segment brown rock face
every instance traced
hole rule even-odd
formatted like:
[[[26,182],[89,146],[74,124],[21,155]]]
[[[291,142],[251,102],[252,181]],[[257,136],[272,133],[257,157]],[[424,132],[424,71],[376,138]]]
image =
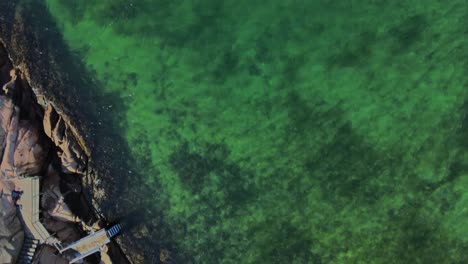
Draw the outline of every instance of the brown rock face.
[[[42,138],[40,124],[36,124],[30,120],[25,120],[20,118],[21,114],[20,105],[24,105],[29,103],[27,96],[21,96],[21,78],[18,71],[16,70],[2,58],[4,66],[2,71],[7,71],[10,66],[10,73],[9,80],[3,79],[3,91],[6,95],[0,95],[0,151],[4,153],[0,165],[0,169],[5,176],[12,177],[23,175],[37,175],[43,170],[45,161],[49,147],[48,142]],[[45,133],[59,149],[58,154],[61,160],[63,172],[83,174],[86,169],[86,156],[84,152],[77,142],[71,130],[63,119],[49,103],[44,113],[43,124],[43,128]],[[34,111],[34,109],[23,109],[23,111]],[[21,116],[28,116],[24,114]]]
[[[44,245],[40,247],[36,253],[36,258],[34,263],[40,263],[38,264],[44,263],[44,264],[48,263],[61,264],[68,264],[69,262],[68,260],[56,254],[56,250],[52,247],[47,245]]]
[[[50,103],[45,110],[43,122],[44,130],[46,134],[61,150],[59,154],[61,160],[63,172],[68,173],[76,173],[83,174],[86,169],[86,156],[84,152],[77,142],[71,130],[67,125],[61,116],[58,114]]]
[[[18,120],[17,119],[19,115],[19,108],[14,105],[11,99],[8,98],[4,96],[0,96],[0,142],[2,143],[6,143],[7,141],[8,132],[10,131],[10,126],[13,118],[14,119]],[[1,145],[0,146],[0,150],[2,154],[5,149],[5,145],[3,144]]]
[[[0,150],[3,154],[0,166],[2,176],[13,177],[24,175],[37,175],[43,168],[47,154],[48,146],[47,141],[43,139],[39,126],[34,124],[31,120],[21,119],[21,111],[19,106],[14,102],[15,94],[19,93],[16,86],[17,82],[17,72],[14,70],[10,70],[10,75],[11,79],[3,86],[3,90],[7,95],[0,95]]]
[[[24,235],[21,224],[19,220],[16,215],[16,208],[11,201],[6,195],[1,195],[0,198],[0,263],[15,263],[21,249],[23,243]],[[0,181],[0,193],[2,192],[5,194],[11,193],[13,186],[8,186]]]

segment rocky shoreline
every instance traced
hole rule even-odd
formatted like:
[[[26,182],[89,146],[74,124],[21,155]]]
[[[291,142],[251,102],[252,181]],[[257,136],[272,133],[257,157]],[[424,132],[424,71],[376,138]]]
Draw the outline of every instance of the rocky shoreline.
[[[109,137],[113,130],[112,124],[105,122],[110,120],[105,111],[100,112],[91,106],[95,97],[103,95],[94,94],[95,81],[87,79],[86,70],[75,61],[79,61],[65,49],[52,21],[48,20],[45,7],[39,3],[30,3],[23,5],[10,1],[1,1],[0,9],[0,42],[4,47],[10,64],[7,68],[15,69],[15,75],[10,78],[2,72],[2,84],[17,78],[23,86],[22,98],[35,98],[22,104],[30,109],[21,112],[36,115],[29,120],[43,120],[42,124],[38,124],[40,137],[48,139],[46,144],[53,155],[44,155],[52,160],[38,162],[42,164],[54,164],[22,174],[27,175],[43,173],[50,182],[45,181],[44,186],[59,186],[61,193],[68,193],[64,197],[65,202],[73,213],[88,223],[96,222],[100,218],[101,225],[118,220],[123,211],[116,210],[106,210],[109,204],[114,203],[120,194],[116,182],[121,174],[127,172],[126,164],[125,147]],[[117,243],[110,243],[108,253],[114,263],[126,263],[130,262]],[[61,239],[70,239],[84,234],[84,230],[77,230],[74,224],[77,233],[68,237],[64,234]],[[139,260],[138,252],[132,253],[133,250],[126,250],[127,254],[135,254],[129,258]],[[60,229],[46,223],[46,228],[58,233]],[[44,201],[42,205],[43,209],[52,209]],[[84,120],[103,120],[89,124]]]
[[[4,88],[0,93],[0,138],[2,138],[2,159],[0,165],[1,178],[0,185],[2,192],[2,210],[4,214],[0,219],[2,230],[6,235],[6,240],[2,241],[0,249],[2,263],[14,263],[20,252],[24,235],[16,213],[13,198],[8,196],[15,188],[11,180],[18,178],[38,175],[42,176],[41,191],[42,195],[41,200],[42,222],[49,232],[53,233],[61,242],[70,243],[78,240],[90,230],[90,225],[101,229],[107,223],[99,216],[94,211],[83,195],[81,183],[81,179],[86,172],[88,158],[76,140],[69,126],[55,110],[51,103],[42,98],[42,108],[29,86],[21,69],[15,68],[9,60],[5,49],[0,46],[0,86]],[[56,249],[48,245],[41,245],[36,253],[35,263],[67,263],[67,260],[58,255],[44,253],[53,253]],[[87,263],[111,263],[102,261],[109,258],[105,252],[100,255],[88,258]],[[125,259],[117,254],[113,254],[114,263],[124,263]]]

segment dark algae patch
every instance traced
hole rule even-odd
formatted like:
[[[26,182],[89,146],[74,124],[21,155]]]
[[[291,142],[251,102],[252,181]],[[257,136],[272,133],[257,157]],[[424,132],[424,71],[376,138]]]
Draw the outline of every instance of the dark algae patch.
[[[46,0],[47,7],[68,49],[82,64],[81,74],[94,82],[75,95],[78,99],[91,100],[97,108],[83,108],[83,119],[96,126],[96,152],[113,160],[102,185],[113,201],[103,202],[104,213],[131,226],[117,241],[135,263],[465,263],[468,244],[468,154],[466,57],[468,53],[466,31],[468,7],[464,1],[296,1],[292,0],[246,1],[162,1],[72,1]],[[103,114],[94,116],[91,109],[98,109]]]
[[[398,21],[396,25],[390,28],[388,33],[395,38],[395,43],[393,49],[396,53],[405,51],[422,39],[424,31],[427,28],[428,24],[427,18],[422,14],[412,15],[409,17],[405,18],[401,21]]]
[[[224,202],[227,203],[221,207],[242,207],[249,198],[255,194],[252,184],[245,184],[249,178],[253,177],[252,173],[243,169],[237,164],[232,164],[227,161],[229,151],[225,145],[221,144],[212,144],[208,143],[203,146],[199,153],[190,153],[188,142],[185,142],[172,153],[169,159],[172,169],[176,172],[184,186],[189,189],[192,193],[200,195],[210,203],[211,195],[207,195],[203,191],[203,186],[215,183],[220,191],[224,193]]]

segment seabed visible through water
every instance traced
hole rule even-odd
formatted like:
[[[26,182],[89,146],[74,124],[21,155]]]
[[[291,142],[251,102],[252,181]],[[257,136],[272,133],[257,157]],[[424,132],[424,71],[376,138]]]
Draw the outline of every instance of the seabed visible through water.
[[[123,244],[133,240],[134,254],[145,263],[166,254],[178,263],[468,263],[468,130],[467,126],[468,8],[465,1],[279,1],[208,0],[202,1],[123,0],[78,1],[46,0],[47,5],[71,51],[77,54],[97,81],[107,101],[95,103],[115,117],[111,122],[129,147],[132,165],[122,188],[122,199],[113,205],[142,211],[133,231],[122,235]]]

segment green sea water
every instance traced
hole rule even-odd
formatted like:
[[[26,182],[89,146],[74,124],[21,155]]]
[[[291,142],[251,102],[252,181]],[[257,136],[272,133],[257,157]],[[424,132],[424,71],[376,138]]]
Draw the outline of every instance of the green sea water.
[[[468,6],[465,1],[390,1],[368,0],[357,1],[299,0],[191,0],[89,1],[46,0],[47,5],[71,51],[77,53],[100,84],[101,92],[115,95],[118,100],[101,106],[114,114],[119,133],[129,146],[136,171],[128,171],[142,183],[128,186],[128,195],[134,198],[122,205],[129,208],[145,204],[139,228],[124,236],[131,237],[136,251],[142,250],[142,258],[134,259],[138,263],[161,262],[160,250],[168,250],[174,263],[468,263],[468,28]]]

